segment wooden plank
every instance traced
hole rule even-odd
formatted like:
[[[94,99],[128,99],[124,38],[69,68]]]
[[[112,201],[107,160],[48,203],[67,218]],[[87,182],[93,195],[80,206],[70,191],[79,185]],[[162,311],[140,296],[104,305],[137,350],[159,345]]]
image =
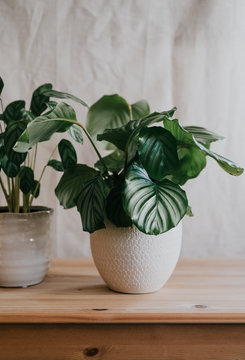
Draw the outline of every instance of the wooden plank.
[[[6,360],[77,360],[90,358],[104,360],[188,360],[245,360],[245,325],[180,325],[140,324],[136,325],[128,324],[115,325],[111,324],[61,324],[57,325],[30,324],[26,325],[16,324],[8,325],[0,325],[0,358]]]
[[[178,264],[174,274],[163,288],[158,292],[152,294],[136,295],[121,294],[109,290],[98,274],[90,259],[57,259],[53,261],[48,275],[43,283],[26,289],[10,289],[0,288],[0,323],[146,323],[245,323],[245,263],[243,259],[230,260],[226,259],[220,260],[181,260]]]

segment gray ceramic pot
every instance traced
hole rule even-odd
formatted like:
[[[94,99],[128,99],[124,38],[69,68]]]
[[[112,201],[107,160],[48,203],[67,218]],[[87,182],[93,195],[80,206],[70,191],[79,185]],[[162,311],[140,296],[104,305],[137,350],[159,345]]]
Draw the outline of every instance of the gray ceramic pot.
[[[24,287],[40,283],[44,278],[48,270],[51,256],[52,243],[54,239],[53,222],[53,210],[45,207],[33,207],[31,213],[8,213],[6,208],[0,206],[0,286],[9,287]]]

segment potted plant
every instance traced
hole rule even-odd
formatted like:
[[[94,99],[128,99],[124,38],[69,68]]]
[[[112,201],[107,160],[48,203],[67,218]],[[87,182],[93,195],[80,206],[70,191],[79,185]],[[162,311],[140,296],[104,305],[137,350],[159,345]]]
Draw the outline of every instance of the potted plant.
[[[19,137],[33,119],[43,113],[48,113],[52,107],[52,102],[49,102],[49,97],[42,94],[43,90],[51,89],[52,85],[46,84],[41,86],[34,91],[32,97],[29,110],[26,109],[25,101],[21,100],[13,101],[4,108],[1,94],[5,84],[0,76],[0,187],[7,206],[0,206],[0,286],[11,287],[23,287],[36,284],[42,281],[48,269],[51,253],[51,245],[53,240],[52,225],[52,218],[53,210],[47,207],[41,206],[33,206],[34,199],[38,198],[40,191],[40,183],[46,168],[46,165],[37,179],[36,166],[38,150],[38,144],[35,144],[32,150],[19,153],[11,150]]]
[[[91,247],[94,260],[101,275],[110,288],[117,291],[131,293],[152,292],[162,287],[173,271],[178,259],[181,245],[181,220],[185,214],[192,215],[185,192],[181,187],[190,179],[197,177],[206,165],[206,157],[210,156],[227,172],[233,175],[240,175],[244,170],[231,161],[211,151],[210,146],[212,142],[222,139],[222,137],[201,127],[193,126],[183,127],[177,118],[173,118],[176,108],[167,111],[150,113],[148,102],[142,100],[132,105],[118,95],[104,96],[88,109],[86,127],[77,121],[75,112],[71,106],[63,102],[57,103],[53,111],[30,122],[15,146],[15,151],[25,151],[40,141],[45,140],[57,131],[64,131],[71,126],[78,134],[81,143],[81,134],[77,129],[82,129],[98,156],[98,160],[93,168],[83,164],[77,164],[73,146],[62,141],[59,145],[60,148],[66,147],[66,151],[61,152],[61,161],[53,161],[48,164],[63,173],[55,191],[61,205],[67,209],[76,206],[81,216],[83,229],[91,234]],[[64,93],[51,90],[44,92],[46,96],[61,98],[69,98],[79,102],[88,107],[83,101]],[[102,157],[98,145],[100,141],[105,148],[111,150],[110,154]],[[156,124],[161,126],[151,126]]]

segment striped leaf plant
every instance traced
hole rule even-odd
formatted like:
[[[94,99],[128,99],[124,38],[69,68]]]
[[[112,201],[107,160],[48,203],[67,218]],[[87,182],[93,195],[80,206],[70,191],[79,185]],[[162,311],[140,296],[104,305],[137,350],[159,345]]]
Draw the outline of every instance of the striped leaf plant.
[[[75,149],[69,140],[61,140],[59,146],[60,160],[51,159],[48,165],[63,173],[54,192],[65,209],[76,207],[80,214],[84,231],[91,233],[104,227],[106,218],[118,227],[129,227],[134,224],[142,233],[155,235],[165,232],[176,226],[186,214],[192,215],[188,202],[186,194],[182,187],[187,181],[198,176],[205,167],[207,156],[213,158],[221,168],[230,174],[237,176],[242,174],[243,169],[231,161],[211,151],[210,147],[211,143],[223,139],[220,135],[198,126],[182,126],[174,116],[176,108],[160,112],[151,112],[147,101],[141,100],[131,105],[123,98],[117,94],[104,96],[90,107],[82,100],[69,94],[53,90],[47,86],[43,88],[42,95],[48,98],[63,99],[58,102],[52,100],[52,108],[46,113],[35,113],[35,118],[30,120],[13,148],[20,156],[35,147],[37,143],[50,139],[54,133],[68,131],[75,141],[82,144],[83,134],[87,137],[98,158],[94,167],[78,163]],[[67,98],[76,101],[87,108],[87,117],[86,122],[82,123],[77,120],[75,110],[62,100]],[[108,154],[103,155],[106,148]]]

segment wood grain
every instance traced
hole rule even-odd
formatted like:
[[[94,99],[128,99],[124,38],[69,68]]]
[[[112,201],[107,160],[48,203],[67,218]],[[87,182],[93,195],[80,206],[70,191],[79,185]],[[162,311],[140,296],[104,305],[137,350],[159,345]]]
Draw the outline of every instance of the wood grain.
[[[100,277],[90,259],[54,259],[50,271],[44,282],[38,285],[24,289],[20,288],[12,289],[0,288],[0,323],[7,323],[122,323],[238,323],[245,323],[245,260],[181,260],[178,265],[173,275],[164,287],[158,292],[150,294],[138,295],[121,294],[109,290]]]
[[[167,324],[122,324],[118,325],[112,324],[60,324],[56,325],[46,324],[29,324],[25,325],[17,324],[7,325],[0,325],[0,360],[78,360],[82,359],[111,360],[234,360],[245,360],[245,329],[243,325],[211,325],[205,324],[201,325]]]

